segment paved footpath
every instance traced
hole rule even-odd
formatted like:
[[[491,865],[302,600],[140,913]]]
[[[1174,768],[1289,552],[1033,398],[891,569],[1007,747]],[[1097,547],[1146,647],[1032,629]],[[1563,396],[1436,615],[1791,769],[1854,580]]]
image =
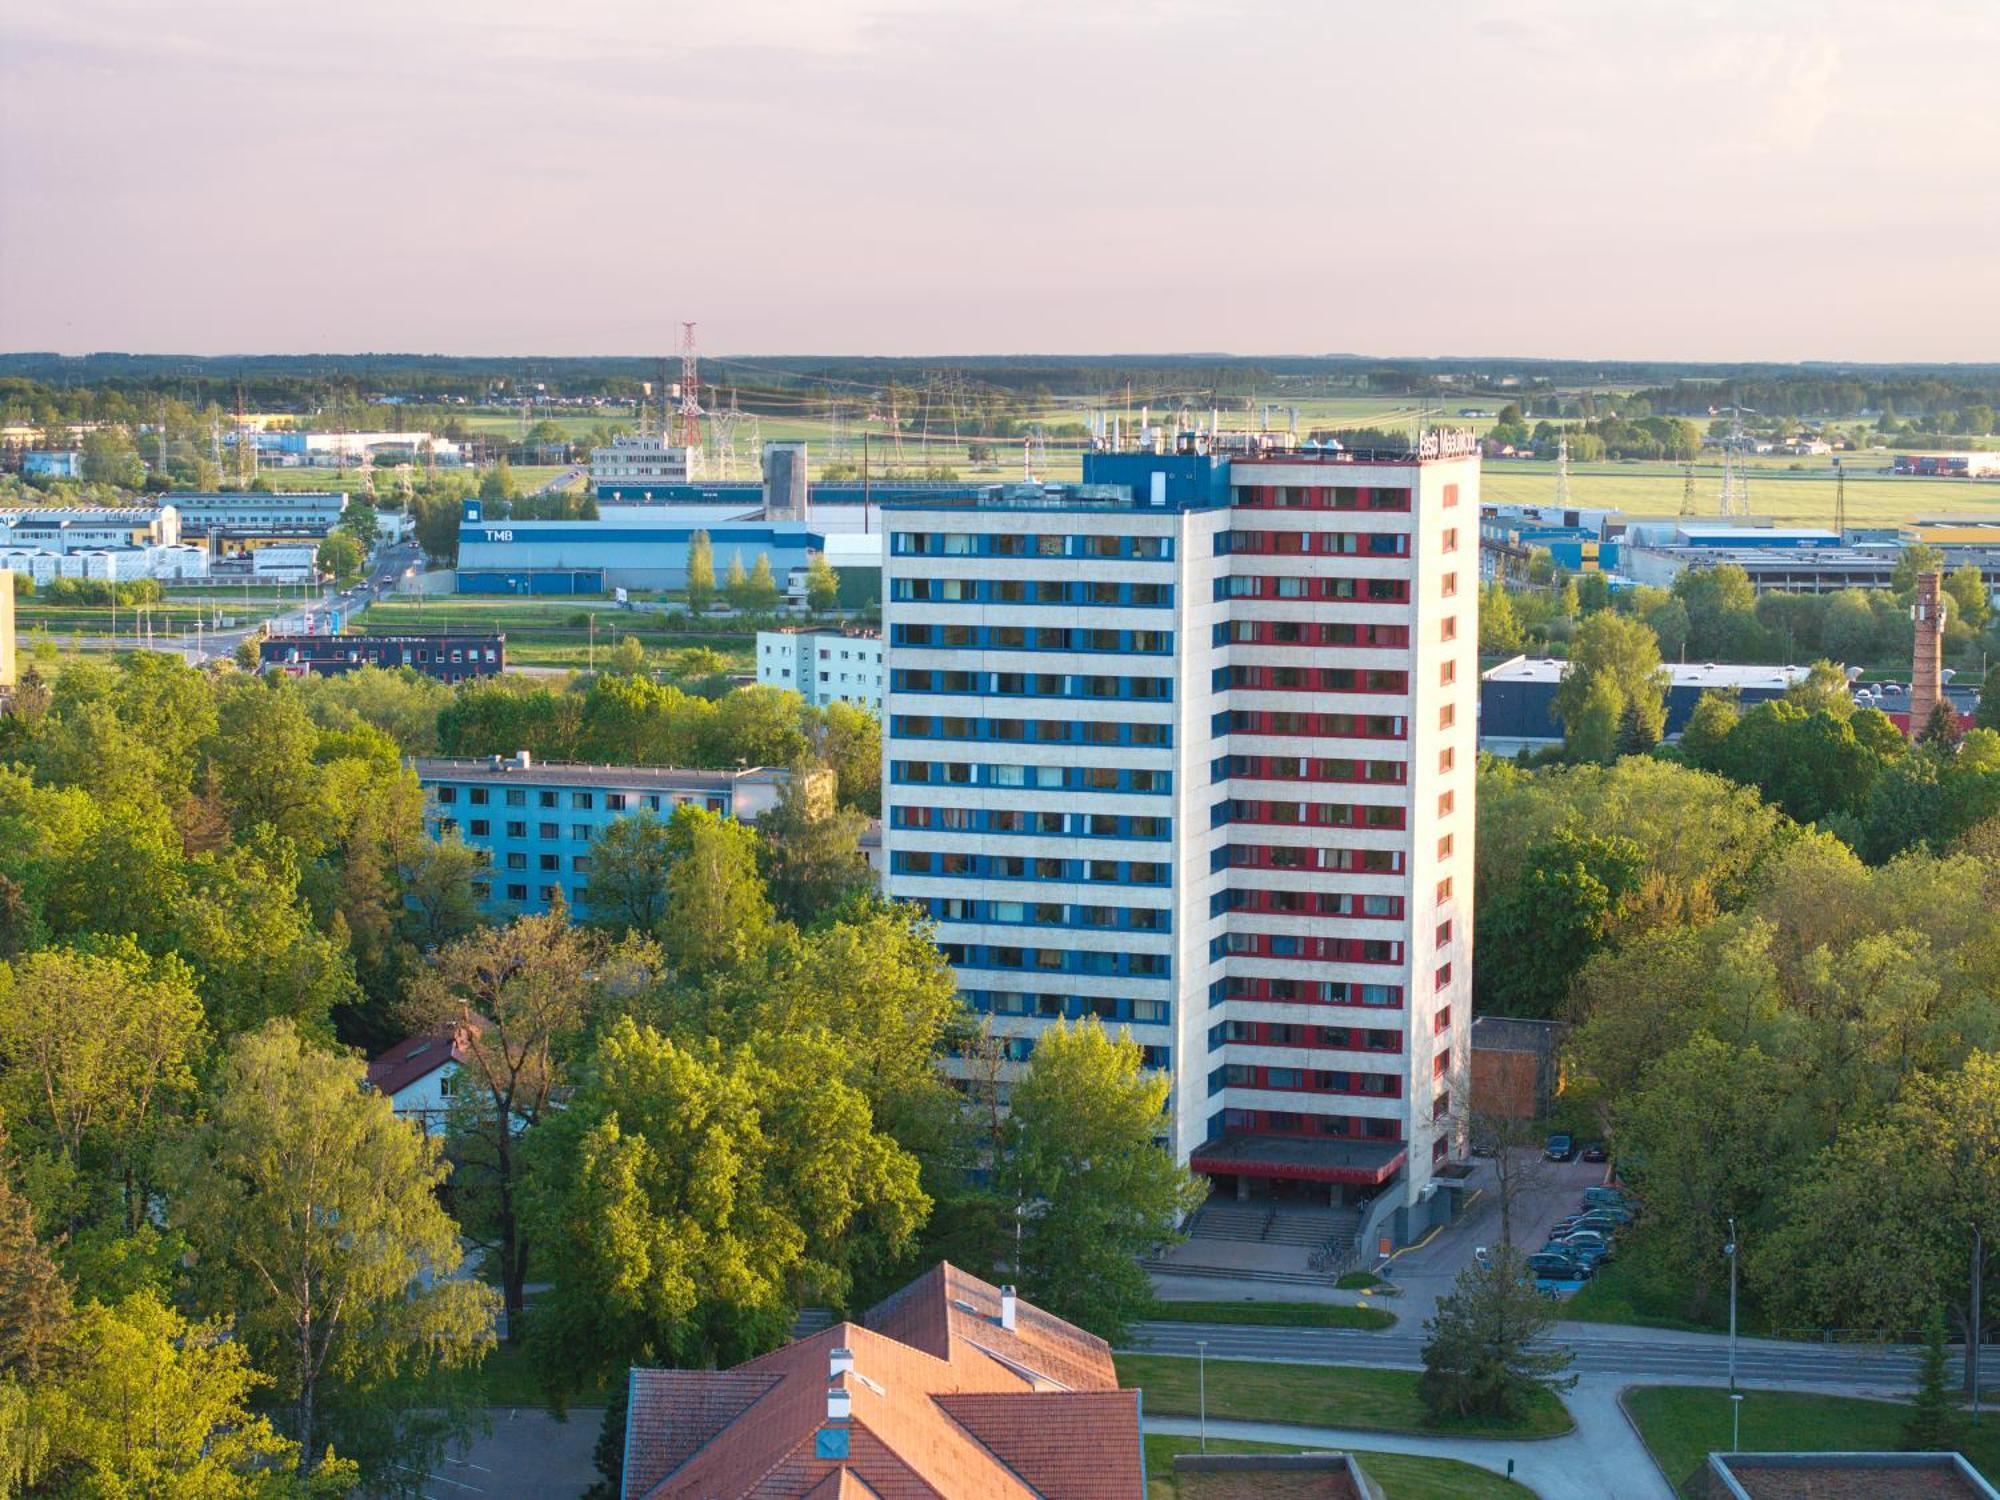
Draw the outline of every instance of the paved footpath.
[[[1454,1459],[1505,1475],[1510,1458],[1514,1463],[1514,1478],[1545,1500],[1673,1500],[1673,1493],[1616,1403],[1623,1381],[1584,1378],[1566,1399],[1578,1426],[1574,1433],[1560,1438],[1524,1441],[1398,1435],[1378,1432],[1211,1419],[1207,1424],[1208,1436],[1318,1448],[1351,1449]],[[1149,1417],[1144,1421],[1148,1433],[1195,1436],[1200,1426],[1194,1419]]]
[[[1134,1350],[1191,1356],[1205,1340],[1209,1357],[1420,1369],[1424,1337],[1420,1328],[1404,1323],[1385,1331],[1147,1322],[1134,1328]],[[1728,1375],[1728,1339],[1723,1335],[1656,1330],[1606,1324],[1559,1323],[1550,1338],[1575,1352],[1574,1370],[1579,1374],[1623,1377],[1626,1383],[1696,1383]],[[1821,1344],[1740,1338],[1736,1366],[1739,1380],[1798,1385],[1874,1385],[1906,1391],[1913,1386],[1922,1352],[1913,1347],[1866,1344]],[[2000,1391],[2000,1346],[1987,1346],[1982,1356],[1983,1381]],[[1953,1347],[1954,1369],[1962,1355]]]

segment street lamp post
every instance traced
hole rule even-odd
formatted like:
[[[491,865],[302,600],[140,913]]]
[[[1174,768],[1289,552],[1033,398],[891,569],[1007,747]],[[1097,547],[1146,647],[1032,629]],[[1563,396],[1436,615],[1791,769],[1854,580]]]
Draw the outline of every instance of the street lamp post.
[[[1203,1455],[1206,1451],[1205,1361],[1206,1340],[1198,1340],[1198,1401],[1199,1423],[1199,1450]]]
[[[1729,1239],[1724,1248],[1729,1261],[1730,1277],[1729,1345],[1728,1350],[1728,1378],[1730,1391],[1734,1394],[1736,1387],[1737,1335],[1738,1249],[1734,1217],[1728,1219],[1729,1229]]]
[[[1744,1399],[1744,1393],[1732,1391],[1730,1396],[1733,1417],[1732,1428],[1732,1453],[1740,1452],[1740,1416]]]

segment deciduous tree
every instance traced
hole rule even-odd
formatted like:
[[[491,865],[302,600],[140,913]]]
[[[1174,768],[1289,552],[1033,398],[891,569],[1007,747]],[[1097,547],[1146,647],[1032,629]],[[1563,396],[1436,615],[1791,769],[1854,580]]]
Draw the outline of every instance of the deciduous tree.
[[[364,1476],[387,1475],[392,1465],[427,1467],[432,1445],[468,1419],[465,1393],[450,1376],[478,1363],[492,1344],[495,1293],[455,1274],[462,1257],[456,1228],[434,1196],[446,1173],[439,1144],[394,1115],[387,1099],[366,1089],[361,1063],[310,1047],[289,1022],[276,1021],[235,1040],[218,1070],[208,1112],[176,1152],[169,1178],[169,1219],[191,1245],[194,1289],[200,1306],[233,1316],[235,1333],[260,1369],[271,1375],[306,1476],[322,1464],[330,1443],[361,1463]]]
[[[98,939],[91,948],[46,948],[0,968],[0,1104],[11,1119],[55,1158],[65,1183],[62,1217],[74,1228],[86,1218],[89,1198],[106,1200],[111,1220],[135,1228],[143,1214],[153,1150],[162,1122],[191,1091],[204,1046],[204,1017],[189,968],[173,956],[151,959],[128,939]]]
[[[603,940],[587,929],[571,925],[566,909],[558,908],[467,936],[445,947],[411,982],[405,1017],[412,1030],[454,1036],[461,1055],[450,1115],[451,1149],[458,1168],[455,1186],[462,1224],[488,1242],[497,1261],[511,1339],[517,1338],[531,1249],[521,1211],[520,1135],[541,1123],[565,1082],[581,1038],[594,1013]]]
[[[691,536],[688,543],[686,595],[689,609],[698,615],[706,612],[715,598],[716,584],[712,543],[706,530],[696,530]]]
[[[271,1380],[252,1367],[245,1346],[233,1336],[226,1317],[190,1322],[149,1293],[138,1293],[110,1306],[94,1302],[80,1313],[71,1338],[71,1366],[41,1402],[50,1446],[45,1462],[59,1491],[86,1495],[183,1497],[187,1500],[333,1500],[349,1492],[358,1476],[355,1466],[327,1451],[312,1465],[303,1464],[300,1446],[274,1430],[268,1418],[256,1411],[256,1393]]]
[[[897,1256],[908,1246],[928,1211],[915,1160],[874,1127],[864,1095],[843,1080],[845,1060],[824,1041],[763,1037],[754,1044],[679,1043],[624,1017],[607,1030],[571,1103],[531,1135],[536,1232],[554,1288],[537,1303],[529,1339],[544,1379],[556,1395],[635,1360],[730,1364],[781,1343],[804,1294],[843,1301],[860,1255]]]
[[[823,554],[815,553],[808,562],[806,582],[807,603],[810,609],[816,613],[828,613],[837,606],[839,594],[839,576]]]
[[[1181,1220],[1206,1197],[1207,1183],[1178,1164],[1154,1139],[1161,1131],[1170,1082],[1164,1073],[1144,1071],[1138,1043],[1110,1037],[1093,1017],[1075,1023],[1059,1022],[1040,1033],[1029,1068],[1014,1087],[998,1178],[1023,1220],[1016,1272],[1036,1304],[1105,1338],[1116,1339],[1153,1304],[1151,1279],[1137,1262],[1150,1248],[1176,1240]]]

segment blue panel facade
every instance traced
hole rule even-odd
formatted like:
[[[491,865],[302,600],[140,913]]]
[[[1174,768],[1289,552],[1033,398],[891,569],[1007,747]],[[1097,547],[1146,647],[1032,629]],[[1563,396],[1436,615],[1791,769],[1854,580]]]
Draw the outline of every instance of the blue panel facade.
[[[457,575],[457,592],[464,594],[531,595],[540,596],[601,595],[606,592],[602,569],[553,569],[545,570],[460,570]]]
[[[578,918],[588,915],[583,895],[589,879],[591,846],[604,827],[616,819],[637,814],[668,818],[682,801],[692,801],[724,816],[733,816],[733,798],[729,790],[679,793],[559,784],[538,784],[531,773],[520,773],[501,786],[486,778],[420,774],[431,835],[440,839],[454,833],[468,846],[487,856],[485,906],[496,915],[546,912],[559,894]]]
[[[1198,454],[1162,454],[1106,452],[1087,452],[1083,457],[1082,482],[1087,485],[1102,484],[1128,486],[1136,502],[1145,503],[1152,494],[1154,474],[1164,475],[1165,502],[1176,509],[1206,509],[1227,507],[1229,500],[1229,458]]]

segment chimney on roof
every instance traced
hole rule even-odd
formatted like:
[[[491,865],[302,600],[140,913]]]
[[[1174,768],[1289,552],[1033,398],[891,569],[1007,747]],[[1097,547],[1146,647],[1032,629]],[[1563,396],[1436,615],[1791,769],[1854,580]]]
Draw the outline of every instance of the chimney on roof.
[[[999,1321],[1002,1328],[1008,1331],[1015,1331],[1017,1323],[1017,1300],[1015,1288],[1012,1284],[1001,1286],[999,1304]]]
[[[842,1385],[829,1385],[827,1392],[827,1419],[831,1422],[846,1422],[851,1416],[851,1393]]]
[[[829,1378],[834,1379],[854,1369],[854,1355],[850,1349],[842,1347],[833,1349],[830,1354],[829,1371]]]

